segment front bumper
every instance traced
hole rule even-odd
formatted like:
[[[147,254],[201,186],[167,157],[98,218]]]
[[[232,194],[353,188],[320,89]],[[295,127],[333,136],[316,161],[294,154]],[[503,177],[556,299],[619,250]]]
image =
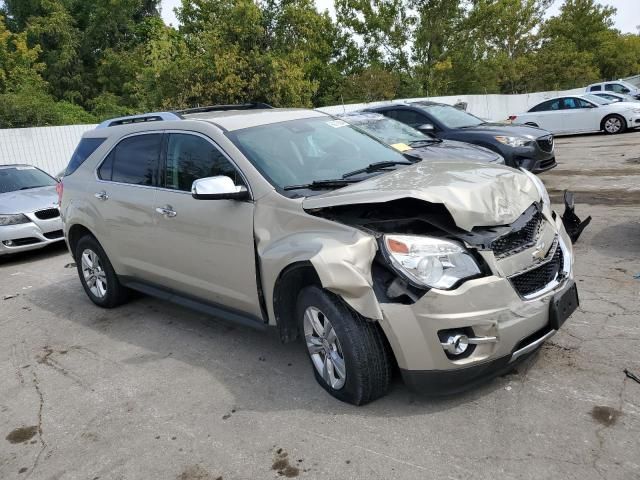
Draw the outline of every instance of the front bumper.
[[[38,219],[32,214],[25,214],[31,221],[28,223],[5,226],[0,226],[0,255],[4,255],[41,248],[54,243],[64,240],[61,217],[45,220]]]
[[[640,128],[640,114],[636,113],[631,113],[626,116],[627,120],[627,125],[629,129]]]
[[[535,294],[525,297],[518,294],[507,277],[498,274],[468,281],[456,289],[448,291],[431,289],[413,304],[382,303],[383,319],[379,322],[389,341],[407,384],[425,393],[434,394],[454,393],[468,388],[508,370],[540,346],[544,341],[556,332],[550,325],[550,305],[553,297],[574,287],[572,268],[573,261],[570,240],[557,220],[556,229],[562,240],[561,246],[565,255],[564,274],[561,280],[552,283]],[[472,331],[474,337],[495,340],[475,345],[468,356],[453,357],[445,352],[439,334],[444,330]]]
[[[540,138],[531,142],[526,146],[522,147],[512,148],[512,161],[515,166],[524,168],[534,173],[540,173],[551,169],[557,166],[554,147],[543,149],[539,143]]]

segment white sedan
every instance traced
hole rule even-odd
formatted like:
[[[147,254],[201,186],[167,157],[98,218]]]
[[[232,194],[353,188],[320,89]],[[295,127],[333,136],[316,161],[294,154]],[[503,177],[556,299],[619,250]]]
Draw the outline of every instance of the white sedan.
[[[591,94],[567,96],[547,100],[535,106],[525,113],[509,117],[513,124],[523,124],[538,127],[556,134],[569,134],[602,131],[608,134],[616,134],[621,133],[628,129],[640,127],[640,105],[636,103],[615,102]]]

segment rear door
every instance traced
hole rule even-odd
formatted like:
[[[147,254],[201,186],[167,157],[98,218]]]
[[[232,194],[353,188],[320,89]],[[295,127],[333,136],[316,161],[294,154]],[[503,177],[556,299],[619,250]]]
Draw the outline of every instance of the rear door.
[[[154,281],[160,280],[153,274],[155,255],[153,249],[156,216],[154,208],[162,138],[162,132],[147,132],[129,136],[121,140],[102,162],[97,171],[98,181],[94,185],[91,200],[100,223],[101,233],[99,240],[111,258],[115,258],[123,270],[118,274]]]
[[[156,263],[157,273],[166,279],[164,284],[181,293],[261,317],[257,286],[253,226],[254,205],[252,201],[224,200],[195,200],[191,194],[192,183],[197,179],[222,175],[229,176],[238,185],[249,187],[238,169],[213,141],[199,134],[183,132],[167,132],[163,157],[164,168],[154,208],[174,212],[168,215],[158,213],[157,233],[153,241],[154,249],[159,253]]]
[[[563,113],[561,109],[561,99],[553,99],[542,103],[534,107],[528,112],[517,119],[518,123],[534,123],[543,129],[553,133],[558,133],[563,131]]]

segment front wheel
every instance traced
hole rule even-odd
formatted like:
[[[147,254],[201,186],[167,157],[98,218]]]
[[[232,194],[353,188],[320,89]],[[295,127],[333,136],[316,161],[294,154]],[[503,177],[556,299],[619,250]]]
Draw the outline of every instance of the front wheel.
[[[619,115],[609,115],[603,119],[602,125],[605,133],[610,134],[618,134],[624,132],[626,129],[626,120]]]
[[[316,380],[329,394],[342,401],[357,405],[363,405],[385,395],[389,387],[392,374],[392,365],[390,349],[382,331],[377,323],[366,319],[349,309],[339,297],[318,287],[313,286],[303,289],[299,294],[297,304],[297,313]]]

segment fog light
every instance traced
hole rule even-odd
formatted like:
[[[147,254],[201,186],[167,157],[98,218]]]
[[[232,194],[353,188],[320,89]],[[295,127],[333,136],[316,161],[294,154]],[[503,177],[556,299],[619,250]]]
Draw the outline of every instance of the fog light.
[[[445,340],[441,342],[443,349],[447,352],[452,355],[460,355],[464,353],[469,346],[469,338],[463,333],[456,332],[452,332],[447,334],[447,336]]]

